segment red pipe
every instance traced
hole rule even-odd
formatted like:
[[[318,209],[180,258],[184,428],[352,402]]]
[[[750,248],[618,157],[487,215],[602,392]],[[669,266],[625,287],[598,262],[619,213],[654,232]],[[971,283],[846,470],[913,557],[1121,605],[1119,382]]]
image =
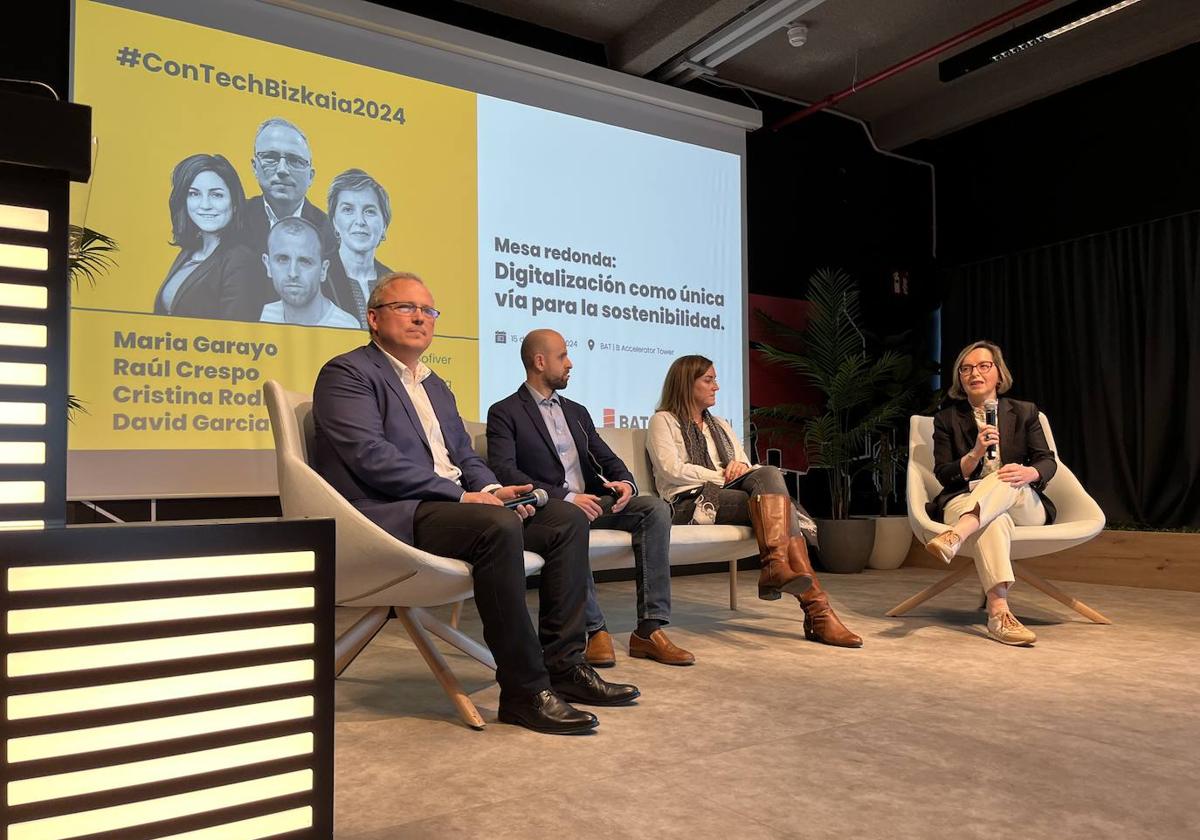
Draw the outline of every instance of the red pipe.
[[[776,131],[780,129],[836,104],[857,92],[904,71],[979,35],[1049,3],[1054,0],[1027,0],[1018,6],[902,61],[820,101],[778,120],[771,125],[771,130]]]

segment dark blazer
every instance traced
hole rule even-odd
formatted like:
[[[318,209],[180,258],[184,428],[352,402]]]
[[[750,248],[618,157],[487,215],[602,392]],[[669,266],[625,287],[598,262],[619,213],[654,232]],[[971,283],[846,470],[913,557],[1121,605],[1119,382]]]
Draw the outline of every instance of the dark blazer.
[[[515,393],[491,406],[487,420],[488,463],[505,485],[531,484],[546,491],[552,498],[563,499],[567,494],[565,470],[537,403],[523,383]],[[628,481],[637,495],[638,489],[632,475],[621,460],[598,435],[593,422],[585,408],[559,394],[560,405],[579,455],[587,494],[604,493],[603,481]]]
[[[263,204],[264,200],[262,194],[248,199],[241,214],[242,240],[258,257],[261,266],[261,255],[266,253],[268,235],[270,231],[270,224]],[[337,243],[333,227],[325,213],[306,199],[301,210],[301,217],[313,224],[320,233],[322,253],[327,258],[336,251]],[[266,277],[265,266],[262,271]]]
[[[313,394],[314,441],[313,466],[319,474],[368,518],[402,541],[413,545],[413,516],[420,501],[458,501],[464,491],[478,491],[497,481],[481,457],[474,452],[451,391],[440,377],[433,373],[422,383],[439,421],[451,461],[462,470],[461,485],[435,474],[431,449],[409,395],[383,351],[372,343],[332,358],[319,372]]]
[[[173,262],[155,296],[154,314],[230,320],[258,321],[264,304],[275,297],[273,291],[264,299],[262,281],[265,276],[263,263],[239,242],[222,240],[217,248],[192,271],[176,292],[169,314],[163,300],[162,293],[168,281],[185,262],[191,251],[184,248]]]
[[[358,319],[363,329],[367,328],[365,305],[366,301],[364,298],[364,308],[360,309],[351,289],[351,284],[358,284],[349,278],[340,258],[339,254],[336,250],[329,256],[330,264],[326,277],[325,293],[336,305]],[[374,264],[376,282],[369,285],[368,296],[380,278],[391,273],[391,269],[375,259]]]
[[[1035,468],[1041,477],[1029,485],[1039,495],[1046,510],[1046,524],[1052,524],[1056,516],[1055,506],[1044,494],[1045,487],[1057,470],[1056,454],[1049,449],[1035,404],[1001,397],[998,407],[998,427],[1000,434],[1000,456],[1003,463],[1016,463]],[[945,504],[951,499],[968,492],[968,480],[961,475],[960,459],[974,446],[978,436],[978,428],[970,404],[963,399],[935,414],[933,439],[934,473],[944,489],[927,507],[927,512],[936,521],[941,521]],[[971,476],[971,480],[977,479],[982,471],[982,460]]]

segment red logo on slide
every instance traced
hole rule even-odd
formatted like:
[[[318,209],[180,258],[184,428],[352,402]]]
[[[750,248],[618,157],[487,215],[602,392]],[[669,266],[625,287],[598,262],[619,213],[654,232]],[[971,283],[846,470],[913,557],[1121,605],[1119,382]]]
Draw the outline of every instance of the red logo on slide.
[[[603,427],[609,428],[613,428],[616,424],[615,409],[609,408],[603,408],[603,418],[602,416]]]

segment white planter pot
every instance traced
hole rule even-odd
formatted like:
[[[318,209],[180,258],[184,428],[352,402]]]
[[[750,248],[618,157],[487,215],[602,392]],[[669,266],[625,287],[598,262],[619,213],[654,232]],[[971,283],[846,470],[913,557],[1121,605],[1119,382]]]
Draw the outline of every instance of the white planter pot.
[[[875,538],[873,548],[867,563],[868,568],[878,570],[891,570],[899,568],[905,560],[911,545],[912,533],[907,516],[889,516],[885,517],[872,517],[875,521]]]

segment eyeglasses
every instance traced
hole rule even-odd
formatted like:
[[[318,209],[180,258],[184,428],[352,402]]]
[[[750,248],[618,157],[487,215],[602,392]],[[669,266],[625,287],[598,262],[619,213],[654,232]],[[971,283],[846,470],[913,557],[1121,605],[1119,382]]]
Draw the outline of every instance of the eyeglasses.
[[[303,157],[290,153],[282,153],[273,151],[255,152],[256,158],[264,169],[272,170],[277,168],[281,161],[286,162],[288,169],[304,169],[309,167],[311,162]]]
[[[962,376],[967,376],[974,370],[978,370],[979,373],[985,375],[991,371],[994,366],[993,362],[985,361],[974,365],[968,364],[963,364],[959,366],[958,371]]]
[[[424,306],[409,302],[389,302],[375,305],[372,309],[388,309],[395,313],[408,316],[413,316],[416,312],[420,311],[423,315],[431,320],[436,320],[441,314],[440,310],[430,306]]]

